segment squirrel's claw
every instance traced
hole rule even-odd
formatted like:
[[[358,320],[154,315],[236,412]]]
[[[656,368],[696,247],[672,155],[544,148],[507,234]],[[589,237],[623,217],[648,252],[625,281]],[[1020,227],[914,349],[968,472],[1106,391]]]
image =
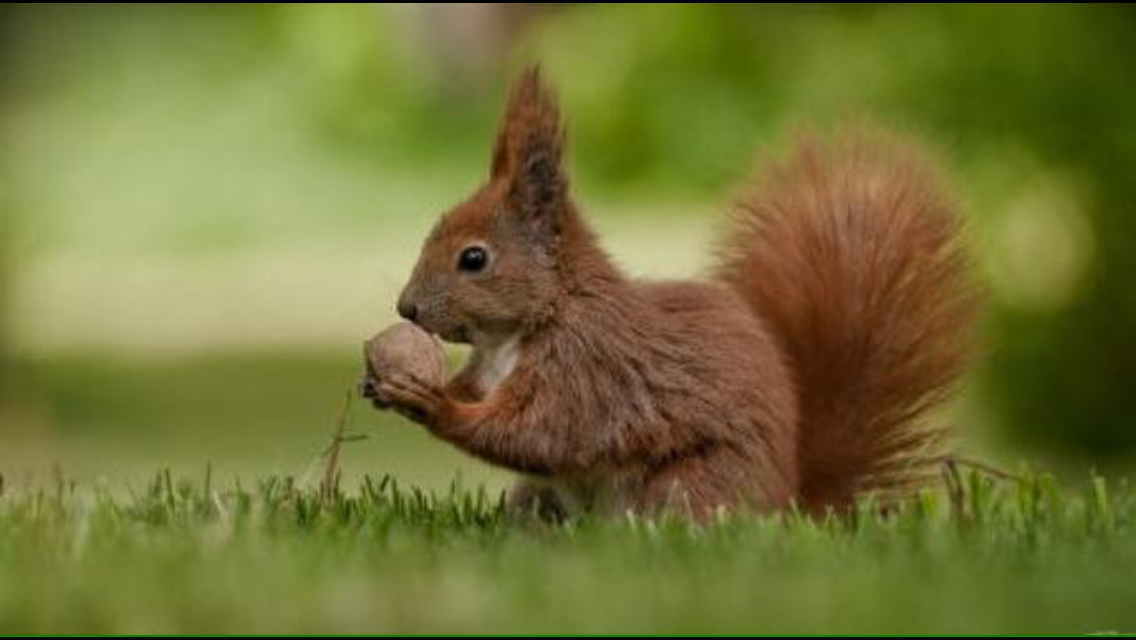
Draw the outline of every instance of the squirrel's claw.
[[[441,390],[433,387],[410,375],[400,374],[387,377],[377,382],[374,391],[378,397],[388,401],[390,406],[404,416],[418,423],[425,424],[434,420],[441,412],[445,402],[445,398]]]

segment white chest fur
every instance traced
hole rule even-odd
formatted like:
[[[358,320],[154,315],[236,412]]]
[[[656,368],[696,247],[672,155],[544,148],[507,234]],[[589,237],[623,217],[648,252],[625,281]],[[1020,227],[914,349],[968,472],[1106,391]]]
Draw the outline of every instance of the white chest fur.
[[[478,386],[483,394],[487,394],[494,390],[515,368],[520,352],[520,341],[519,336],[511,336],[504,339],[476,347],[474,355],[476,366],[476,378]]]

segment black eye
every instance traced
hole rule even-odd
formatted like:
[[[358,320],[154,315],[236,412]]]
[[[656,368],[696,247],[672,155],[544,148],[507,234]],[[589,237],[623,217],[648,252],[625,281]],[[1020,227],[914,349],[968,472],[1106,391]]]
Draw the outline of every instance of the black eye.
[[[488,261],[488,254],[484,248],[476,246],[465,248],[461,253],[458,262],[458,268],[463,271],[472,272],[477,272],[483,269],[486,265]]]

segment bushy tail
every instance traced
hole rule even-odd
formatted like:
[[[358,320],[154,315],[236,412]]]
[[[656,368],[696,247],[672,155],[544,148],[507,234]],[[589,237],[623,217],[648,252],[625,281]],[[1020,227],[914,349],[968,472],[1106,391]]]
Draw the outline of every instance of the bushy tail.
[[[719,275],[744,296],[775,334],[794,372],[800,406],[799,455],[802,506],[812,511],[849,506],[858,493],[872,491],[888,498],[926,482],[933,472],[944,430],[926,425],[924,413],[944,399],[968,359],[975,300],[967,281],[967,264],[959,244],[960,222],[951,201],[942,194],[937,176],[917,150],[885,135],[856,132],[827,143],[805,135],[789,159],[765,170],[751,195],[739,203],[732,233],[728,233]]]

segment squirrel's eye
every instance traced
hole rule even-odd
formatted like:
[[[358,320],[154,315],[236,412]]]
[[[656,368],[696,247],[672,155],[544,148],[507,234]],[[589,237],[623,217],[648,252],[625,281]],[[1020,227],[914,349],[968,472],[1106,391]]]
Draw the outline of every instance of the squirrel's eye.
[[[486,265],[488,261],[488,254],[484,248],[476,246],[465,248],[461,253],[458,262],[458,268],[463,271],[472,272],[476,272],[482,270]]]

